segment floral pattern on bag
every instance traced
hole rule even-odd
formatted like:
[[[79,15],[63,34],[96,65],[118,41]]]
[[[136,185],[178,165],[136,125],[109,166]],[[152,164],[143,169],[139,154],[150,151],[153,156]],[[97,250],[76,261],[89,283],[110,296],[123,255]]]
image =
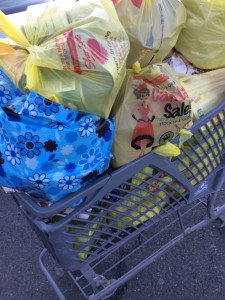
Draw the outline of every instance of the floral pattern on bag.
[[[112,118],[104,119],[94,115],[82,113],[78,111],[67,108],[51,101],[33,92],[26,95],[20,92],[4,73],[0,70],[0,185],[23,191],[35,197],[42,197],[46,201],[59,201],[69,193],[74,192],[94,179],[108,168],[111,157],[111,148],[114,135],[114,122]]]

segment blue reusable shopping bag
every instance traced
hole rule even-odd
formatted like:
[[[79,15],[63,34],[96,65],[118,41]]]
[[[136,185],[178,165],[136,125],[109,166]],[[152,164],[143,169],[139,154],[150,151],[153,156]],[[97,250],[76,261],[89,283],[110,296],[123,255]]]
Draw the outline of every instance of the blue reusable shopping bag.
[[[58,201],[68,194],[77,190],[88,183],[102,173],[108,168],[111,156],[110,152],[114,135],[114,123],[112,118],[106,119],[90,114],[85,114],[65,107],[49,100],[31,91],[28,95],[23,94],[9,79],[0,69],[0,185],[17,189],[25,192],[36,197],[42,197],[44,201]]]

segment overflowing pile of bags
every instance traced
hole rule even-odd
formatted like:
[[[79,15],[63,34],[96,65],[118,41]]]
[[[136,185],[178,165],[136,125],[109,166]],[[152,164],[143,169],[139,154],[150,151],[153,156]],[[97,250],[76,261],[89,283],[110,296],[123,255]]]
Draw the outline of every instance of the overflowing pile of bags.
[[[225,45],[221,43],[225,35],[225,4],[224,0],[88,0],[64,0],[28,7],[22,25],[17,26],[9,17],[0,12],[0,32],[7,36],[0,41],[0,185],[25,192],[46,202],[54,202],[63,199],[66,195],[79,189],[104,172],[111,166],[116,168],[128,163],[153,150],[160,145],[166,145],[184,129],[190,129],[192,123],[215,107],[225,96]],[[82,199],[73,205],[79,205]]]

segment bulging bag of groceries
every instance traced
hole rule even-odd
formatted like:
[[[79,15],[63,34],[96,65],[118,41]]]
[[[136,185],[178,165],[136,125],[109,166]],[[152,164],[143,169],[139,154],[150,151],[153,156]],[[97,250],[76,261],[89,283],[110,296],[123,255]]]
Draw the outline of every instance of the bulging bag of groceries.
[[[192,100],[192,107],[193,121],[197,120],[201,117],[208,113],[212,110],[220,103],[225,100],[225,67],[220,69],[214,70],[203,73],[190,76],[184,76],[180,78],[180,79],[188,94]]]
[[[9,38],[0,39],[0,66],[10,78],[22,91],[31,90],[37,92],[48,99],[66,106],[107,118],[109,115],[116,96],[120,88],[126,72],[126,59],[129,52],[129,39],[119,20],[113,4],[107,0],[90,0],[82,1],[67,0],[63,1],[56,1],[29,7],[24,17],[24,23],[19,28],[14,25],[7,16],[0,12],[0,31]]]
[[[37,197],[44,201],[59,201],[67,195],[79,189],[87,184],[108,168],[111,157],[111,148],[114,135],[114,123],[112,118],[104,119],[94,115],[81,113],[75,110],[68,109],[41,96],[33,92],[26,95],[21,92],[9,79],[1,70],[0,72],[0,186],[8,187],[25,192],[32,196]]]
[[[127,62],[128,67],[131,67],[135,61],[139,60],[142,67],[144,67],[150,64],[162,62],[162,61],[170,52],[176,43],[179,34],[186,20],[186,10],[180,0],[161,0],[157,1],[153,0],[111,0],[113,1],[119,18],[129,36],[131,46],[131,50]]]
[[[225,0],[212,0],[208,1],[204,0],[181,0],[187,10],[187,21],[185,26],[182,30],[177,42],[175,46],[177,50],[183,54],[185,58],[199,68],[208,69],[213,69],[225,66],[225,46],[224,42],[225,32]]]
[[[178,135],[181,129],[190,127],[192,123],[191,106],[189,97],[185,90],[178,80],[174,71],[170,68],[168,64],[159,64],[146,67],[136,75],[133,70],[127,70],[127,75],[114,107],[115,115],[115,137],[113,145],[113,153],[114,157],[111,163],[116,167],[121,166],[151,151],[152,148],[172,139]]]

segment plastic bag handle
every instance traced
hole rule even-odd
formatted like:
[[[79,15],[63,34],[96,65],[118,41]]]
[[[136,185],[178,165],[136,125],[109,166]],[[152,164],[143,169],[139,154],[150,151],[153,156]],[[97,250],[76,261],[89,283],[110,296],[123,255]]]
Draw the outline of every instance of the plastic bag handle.
[[[29,42],[28,41],[20,29],[16,28],[16,27],[5,14],[1,11],[0,12],[0,31],[16,43],[21,46],[25,48],[29,46]]]

